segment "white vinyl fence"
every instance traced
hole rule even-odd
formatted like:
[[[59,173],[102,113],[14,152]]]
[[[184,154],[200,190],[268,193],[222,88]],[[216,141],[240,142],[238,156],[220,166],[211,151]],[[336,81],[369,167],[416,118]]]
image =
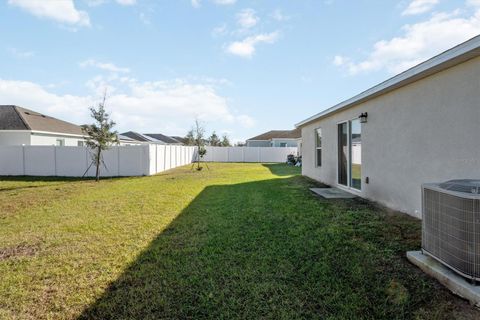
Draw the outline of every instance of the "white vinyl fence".
[[[286,162],[288,154],[297,155],[297,148],[293,147],[206,147],[207,152],[204,161],[209,162],[244,162],[273,163],[277,163]]]
[[[79,177],[84,175],[90,177],[95,175],[95,166],[91,165],[92,161],[89,149],[85,147],[65,146],[0,146],[0,176],[16,176],[20,175],[35,176],[58,176]],[[103,153],[104,166],[101,167],[101,176],[140,176],[151,175],[180,166],[190,164],[196,160],[196,148],[189,146],[155,145],[135,145],[131,146],[115,146]],[[288,154],[296,154],[297,148],[272,148],[224,147],[207,147],[207,153],[203,161],[214,162],[285,162]]]
[[[95,175],[95,167],[92,163],[92,159],[89,149],[85,147],[65,146],[0,146],[0,175],[56,176],[67,176],[74,177]],[[101,176],[139,176],[155,174],[176,167],[192,163],[196,147],[161,145],[135,145],[133,146],[115,146],[103,152],[103,163],[101,170]]]

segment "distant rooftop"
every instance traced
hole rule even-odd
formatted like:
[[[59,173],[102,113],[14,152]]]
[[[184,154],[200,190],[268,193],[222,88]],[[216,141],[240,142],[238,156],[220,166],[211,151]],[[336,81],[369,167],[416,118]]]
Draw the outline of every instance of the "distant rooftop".
[[[299,129],[295,129],[293,130],[275,130],[269,131],[254,137],[247,139],[247,141],[252,140],[268,141],[274,139],[297,139],[301,138],[301,130]]]
[[[13,105],[0,105],[0,130],[27,130],[38,131],[79,135],[84,135],[80,126],[55,118],[21,107]]]
[[[159,141],[163,142],[167,144],[182,144],[182,142],[172,137],[157,133],[158,134],[144,134],[144,135],[155,139]]]
[[[136,132],[132,131],[128,131],[128,132],[123,133],[120,135],[127,137],[136,141],[145,142],[155,143],[160,144],[182,144],[183,142],[176,139],[172,137],[164,135],[159,133],[153,134],[143,134]]]

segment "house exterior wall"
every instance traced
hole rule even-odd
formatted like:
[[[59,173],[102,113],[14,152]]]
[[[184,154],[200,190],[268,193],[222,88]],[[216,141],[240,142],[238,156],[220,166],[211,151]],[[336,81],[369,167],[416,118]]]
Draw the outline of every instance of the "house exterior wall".
[[[298,143],[297,139],[272,139],[272,146],[275,147],[282,147],[281,143],[286,143],[286,146],[284,147],[298,147]]]
[[[58,139],[63,139],[66,146],[78,146],[78,141],[84,141],[84,139],[79,137],[71,136],[67,135],[42,133],[38,132],[24,131],[0,131],[0,146],[29,145],[56,145]]]
[[[56,145],[57,139],[63,139],[65,143],[65,146],[78,146],[78,141],[83,141],[85,140],[79,137],[49,134],[43,133],[35,133],[37,132],[31,134],[31,145]]]
[[[267,140],[247,140],[246,143],[247,147],[271,147],[271,141]]]
[[[368,122],[362,125],[362,148],[361,152],[362,168],[362,189],[358,194],[363,197],[379,202],[391,208],[421,218],[421,184],[428,182],[439,182],[452,179],[469,178],[480,178],[480,76],[480,58],[476,58],[350,108],[330,115],[302,127],[303,144],[302,149],[303,163],[302,174],[331,185],[337,185],[338,149],[337,123],[356,118],[363,112],[368,112]],[[322,128],[322,167],[315,167],[315,128]],[[369,177],[369,184],[365,183],[365,177]]]
[[[0,131],[0,146],[4,146],[25,145],[30,145],[30,133],[28,132],[24,132]]]

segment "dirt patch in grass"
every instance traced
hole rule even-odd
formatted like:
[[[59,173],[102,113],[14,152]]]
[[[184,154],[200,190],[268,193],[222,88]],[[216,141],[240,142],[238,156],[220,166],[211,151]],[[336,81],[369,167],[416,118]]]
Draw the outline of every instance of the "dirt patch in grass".
[[[40,247],[38,244],[32,245],[24,243],[13,246],[4,248],[0,248],[0,261],[9,259],[13,258],[24,257],[33,256],[38,252]]]

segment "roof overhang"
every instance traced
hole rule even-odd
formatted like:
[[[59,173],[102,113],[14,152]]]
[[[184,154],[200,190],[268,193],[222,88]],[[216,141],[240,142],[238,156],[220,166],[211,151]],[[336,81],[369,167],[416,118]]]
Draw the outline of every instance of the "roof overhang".
[[[274,138],[270,139],[273,141],[274,140],[283,140],[294,141],[302,138],[300,138],[300,137],[298,138]]]
[[[294,125],[298,128],[303,126],[309,123],[332,114],[359,104],[407,85],[452,67],[474,58],[480,56],[480,35],[469,40],[440,54],[385,81],[355,96],[302,121]]]

